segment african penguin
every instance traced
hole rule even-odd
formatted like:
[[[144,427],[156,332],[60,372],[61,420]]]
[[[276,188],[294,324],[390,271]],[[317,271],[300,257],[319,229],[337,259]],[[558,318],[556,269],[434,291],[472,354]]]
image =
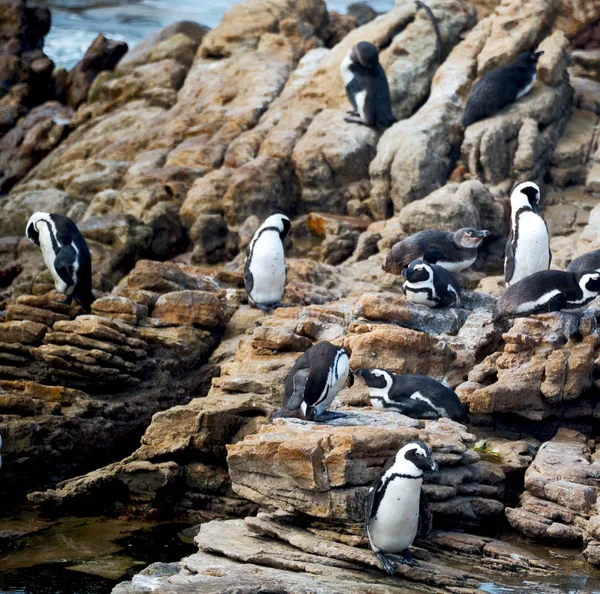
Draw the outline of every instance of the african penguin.
[[[54,280],[56,290],[66,296],[69,304],[73,299],[88,313],[95,298],[92,292],[92,266],[90,253],[86,242],[75,223],[69,218],[60,214],[40,212],[36,212],[30,218],[26,227],[26,236],[33,243],[41,248],[43,259]]]
[[[505,279],[507,287],[533,273],[549,269],[551,261],[551,254],[549,246],[549,237],[546,224],[542,217],[537,213],[541,196],[539,187],[534,182],[525,182],[518,185],[513,191],[510,198],[511,210],[511,230],[507,241],[505,253]]]
[[[572,272],[552,270],[538,272],[519,281],[507,288],[496,304],[494,309],[493,322],[506,318],[524,316],[535,313],[552,312],[556,311],[577,312],[584,310],[600,292],[600,273],[592,271]]]
[[[0,470],[2,467],[2,458],[1,454],[2,442],[2,438],[0,435]]]
[[[494,114],[506,106],[521,98],[531,90],[536,80],[537,61],[544,52],[540,51],[535,53],[529,51],[520,54],[516,59],[508,64],[493,69],[478,80],[473,86],[469,95],[462,123],[465,128],[478,121]]]
[[[326,413],[328,408],[347,381],[349,374],[349,359],[344,349],[325,341],[312,346],[297,360],[287,377],[284,390],[283,406],[273,417],[284,417],[288,412],[300,410],[306,420],[323,421],[330,420],[344,415],[337,413]]]
[[[436,419],[443,417],[462,422],[466,417],[465,409],[454,391],[435,379],[422,375],[395,375],[383,369],[358,369],[355,373],[363,378],[368,387],[372,406],[377,409],[390,409],[414,418],[423,419]]]
[[[428,262],[442,267],[451,272],[460,272],[470,267],[476,261],[478,248],[484,239],[490,236],[489,232],[485,230],[480,231],[472,228],[463,228],[453,233],[437,230],[424,230],[406,238],[395,244],[387,256],[383,266],[384,271],[398,275],[416,259],[422,259]]]
[[[389,87],[385,72],[379,62],[377,47],[369,42],[363,41],[358,43],[350,49],[340,66],[340,72],[345,85],[346,93],[353,109],[349,114],[354,117],[344,119],[348,122],[361,124],[371,127],[389,127],[397,121],[391,110],[391,101]]]
[[[402,274],[406,279],[402,287],[403,292],[409,302],[428,306],[433,308],[455,306],[460,307],[460,286],[457,280],[445,269],[434,264],[430,264],[422,260],[416,260],[403,270]]]
[[[573,260],[569,265],[566,270],[570,272],[576,272],[591,271],[600,272],[600,249],[598,249],[583,255]]]
[[[380,477],[375,480],[369,491],[366,508],[364,533],[368,535],[370,546],[382,564],[383,568],[388,574],[393,575],[396,562],[410,565],[419,566],[418,562],[414,561],[409,550],[419,530],[419,524],[421,519],[421,534],[426,537],[431,528],[431,513],[426,497],[421,490],[424,470],[436,471],[438,467],[428,446],[421,442],[415,440],[401,448],[396,455],[386,464]]]
[[[283,242],[290,232],[291,226],[289,218],[282,214],[273,214],[267,218],[255,233],[247,249],[244,272],[245,287],[250,304],[264,311],[269,311],[272,307],[279,306],[285,290],[286,274],[285,256]]]

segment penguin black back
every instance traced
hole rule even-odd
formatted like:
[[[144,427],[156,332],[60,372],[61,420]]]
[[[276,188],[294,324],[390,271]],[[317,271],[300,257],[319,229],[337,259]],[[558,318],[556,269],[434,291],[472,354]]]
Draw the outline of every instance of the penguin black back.
[[[600,272],[600,249],[587,253],[573,260],[569,265],[566,270],[570,272],[576,272],[593,271]]]
[[[530,90],[535,82],[537,62],[542,52],[523,52],[514,61],[494,69],[485,75],[473,85],[467,103],[462,122],[465,128],[478,121],[494,114],[504,107],[517,100]]]

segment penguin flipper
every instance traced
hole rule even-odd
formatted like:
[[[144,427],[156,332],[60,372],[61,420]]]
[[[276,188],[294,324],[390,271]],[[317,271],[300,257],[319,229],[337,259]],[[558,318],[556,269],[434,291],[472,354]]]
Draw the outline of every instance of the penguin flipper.
[[[293,378],[293,391],[287,403],[288,410],[297,410],[301,405],[304,399],[306,385],[309,377],[310,371],[308,368],[302,368],[296,372]]]
[[[69,287],[73,287],[76,284],[73,278],[74,274],[74,264],[76,260],[77,254],[76,250],[70,245],[64,245],[58,253],[54,261],[54,267],[57,273],[60,277]]]
[[[442,249],[437,246],[435,246],[426,249],[423,254],[423,259],[427,262],[432,264],[436,264],[440,260],[447,259]]]
[[[428,537],[432,530],[433,526],[433,516],[431,506],[427,497],[423,490],[421,488],[419,507],[420,505],[419,516],[419,524],[418,535],[424,538]]]
[[[514,274],[515,260],[514,251],[512,243],[512,238],[513,234],[511,229],[507,242],[505,252],[505,283],[509,284]]]

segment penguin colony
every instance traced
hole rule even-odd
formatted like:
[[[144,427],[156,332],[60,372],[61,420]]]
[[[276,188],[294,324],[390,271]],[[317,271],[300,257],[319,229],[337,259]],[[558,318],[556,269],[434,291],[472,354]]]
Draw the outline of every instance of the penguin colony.
[[[551,311],[583,311],[600,293],[600,249],[573,260],[566,271],[549,270],[551,259],[547,226],[539,213],[541,190],[533,181],[518,184],[511,193],[511,226],[505,253],[506,290],[495,306],[491,322],[496,323],[512,317]],[[432,525],[428,502],[421,489],[424,472],[435,472],[438,467],[427,444],[416,441],[404,445],[388,462],[368,492],[363,533],[386,572],[393,575],[396,563],[416,565],[409,550],[418,532],[426,536]],[[408,302],[436,308],[461,306],[460,283],[455,276],[475,264],[480,246],[490,234],[487,230],[465,228],[452,232],[426,229],[394,244],[385,261],[383,271],[405,277],[402,289]],[[353,376],[345,349],[325,341],[310,347],[295,363],[285,381],[282,407],[273,417],[297,416],[307,421],[328,422],[345,415],[327,411],[339,392]],[[30,217],[25,232],[27,238],[41,248],[43,259],[54,280],[56,290],[64,295],[68,303],[75,301],[87,312],[95,298],[92,291],[92,266],[89,248],[73,220],[58,214],[38,212]],[[454,391],[437,380],[421,375],[396,375],[386,369],[355,369],[364,381],[373,407],[423,419],[447,418],[463,422],[467,412]],[[244,268],[244,281],[249,304],[266,312],[281,306],[286,284],[285,245],[291,234],[291,221],[285,214],[273,213],[259,227],[248,246]],[[389,86],[376,46],[363,40],[351,48],[339,67],[351,108],[347,122],[378,128],[391,127],[397,120],[393,114]],[[535,84],[537,60],[543,52],[524,52],[511,63],[492,70],[472,86],[462,121],[464,128],[487,117],[526,95]],[[419,0],[414,0],[432,21],[438,44],[438,61],[443,59],[443,47],[439,27],[431,10]]]

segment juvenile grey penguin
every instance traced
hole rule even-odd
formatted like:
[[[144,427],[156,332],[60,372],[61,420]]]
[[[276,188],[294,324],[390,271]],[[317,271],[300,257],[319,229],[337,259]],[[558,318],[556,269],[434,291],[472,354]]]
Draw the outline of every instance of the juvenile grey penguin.
[[[403,292],[409,302],[428,306],[432,308],[452,307],[459,307],[461,287],[457,280],[445,269],[437,265],[428,263],[423,260],[416,260],[403,270],[402,274],[406,279],[402,287]]]
[[[591,271],[600,272],[600,249],[587,253],[573,260],[566,269],[569,272],[578,272]]]
[[[353,108],[349,113],[352,117],[344,120],[353,123],[357,123],[372,127],[387,128],[397,121],[391,110],[391,101],[389,87],[386,75],[379,62],[377,47],[369,42],[363,41],[358,43],[350,49],[340,66],[340,72],[345,85],[347,96]]]
[[[285,290],[286,274],[285,256],[283,242],[290,232],[291,226],[289,218],[282,214],[273,214],[267,218],[255,233],[248,247],[245,261],[244,274],[245,287],[250,304],[264,311],[268,311],[272,308],[279,306]]]
[[[473,86],[469,95],[462,123],[465,128],[478,121],[494,114],[506,106],[518,100],[530,91],[535,83],[537,62],[543,51],[533,53],[528,51],[520,54],[515,60],[505,65],[493,69],[478,80]]]
[[[387,256],[383,266],[384,271],[398,275],[415,260],[422,259],[428,262],[442,267],[451,272],[460,272],[470,267],[476,260],[479,247],[485,238],[491,236],[487,230],[478,230],[471,228],[463,228],[453,233],[437,230],[425,230],[412,235],[396,243]]]
[[[541,196],[539,187],[534,182],[525,182],[518,185],[513,191],[510,198],[511,210],[511,230],[507,241],[505,253],[505,275],[506,287],[534,273],[549,269],[551,261],[551,254],[549,244],[549,236],[546,223],[538,213],[539,205]]]
[[[519,281],[507,288],[496,304],[494,309],[493,322],[510,317],[521,317],[536,313],[561,311],[572,312],[582,311],[600,294],[600,273],[592,271],[570,272],[554,270],[538,272]]]
[[[424,470],[437,471],[438,467],[428,446],[421,442],[415,441],[403,446],[394,457],[386,464],[380,477],[375,480],[369,492],[366,509],[364,534],[368,535],[370,546],[380,561],[384,570],[390,575],[394,574],[396,562],[419,567],[420,564],[412,558],[410,548],[419,530],[419,520],[421,520],[421,532],[425,537],[431,528],[431,514],[426,497],[421,490]]]
[[[381,410],[386,409],[393,410],[414,418],[423,419],[436,419],[443,417],[462,422],[466,417],[465,408],[454,391],[435,379],[422,375],[395,375],[384,369],[359,369],[354,372],[363,378],[369,389],[370,400],[373,407]]]
[[[56,290],[66,296],[69,304],[73,299],[88,313],[95,298],[92,292],[92,266],[90,252],[85,240],[75,223],[69,218],[60,214],[41,212],[36,212],[30,218],[26,227],[26,237],[33,243],[41,248],[43,259],[54,280]]]
[[[344,349],[325,341],[312,346],[298,359],[288,375],[285,384],[283,403],[282,408],[275,413],[274,417],[281,417],[292,411],[301,410],[305,419],[321,422],[333,419],[344,415],[327,411],[336,396],[344,386],[349,376],[349,359]]]

